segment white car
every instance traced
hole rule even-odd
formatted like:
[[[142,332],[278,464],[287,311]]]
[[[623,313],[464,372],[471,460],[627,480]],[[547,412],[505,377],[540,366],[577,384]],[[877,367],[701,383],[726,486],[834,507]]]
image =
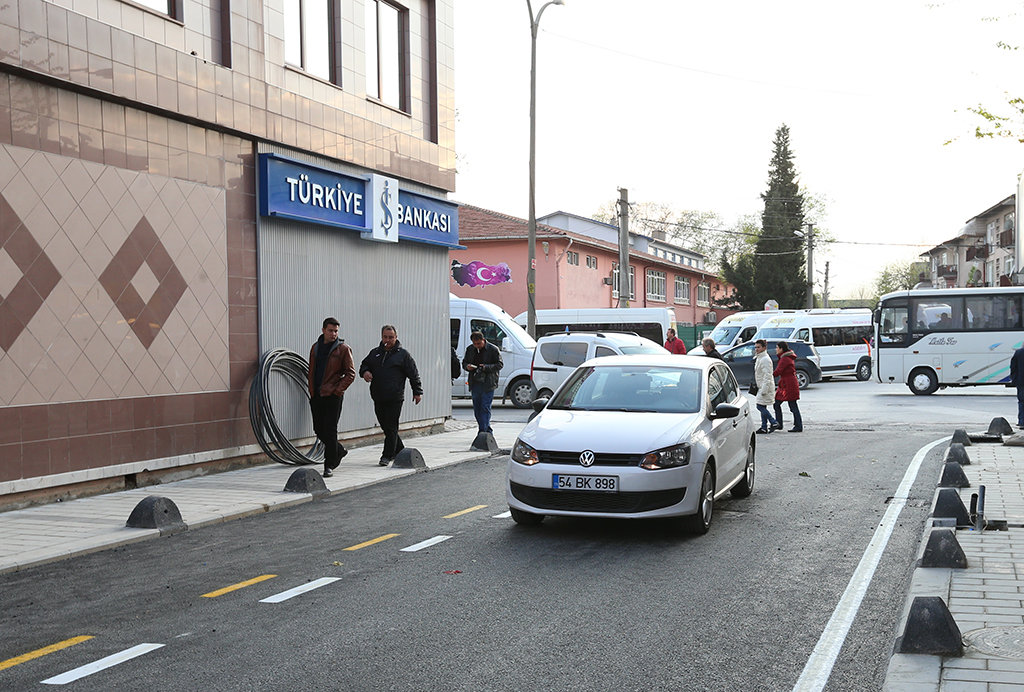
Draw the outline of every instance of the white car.
[[[675,517],[680,529],[705,534],[711,524],[714,500],[730,490],[735,497],[747,497],[753,490],[755,471],[755,423],[750,404],[727,365],[718,359],[673,355],[635,355],[601,357],[582,363],[524,429],[514,444],[508,467],[506,492],[513,519],[520,524],[538,524],[547,515],[616,518]]]

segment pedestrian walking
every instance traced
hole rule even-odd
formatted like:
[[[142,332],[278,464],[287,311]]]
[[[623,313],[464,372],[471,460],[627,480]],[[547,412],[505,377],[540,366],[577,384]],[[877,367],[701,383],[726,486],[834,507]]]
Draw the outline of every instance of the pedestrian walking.
[[[721,354],[717,351],[715,341],[709,337],[702,338],[702,347],[706,356],[716,358],[723,361]]]
[[[1010,385],[1016,388],[1018,407],[1018,428],[1024,431],[1024,348],[1016,350],[1010,360]]]
[[[669,328],[666,333],[668,336],[664,346],[671,354],[686,355],[686,349],[685,345],[681,339],[677,338],[675,329]]]
[[[757,387],[756,406],[761,415],[761,426],[756,432],[760,434],[769,434],[777,428],[781,428],[781,424],[769,414],[768,407],[774,405],[776,392],[776,388],[773,373],[773,366],[771,358],[767,351],[767,345],[765,340],[757,339],[754,346],[755,354],[754,381]]]
[[[492,402],[503,364],[500,352],[496,346],[486,341],[482,333],[477,330],[470,334],[471,344],[467,349],[462,364],[468,374],[468,382],[479,432],[493,432],[490,426]]]
[[[381,331],[381,344],[369,352],[360,365],[359,374],[369,384],[376,417],[385,435],[383,452],[378,464],[386,467],[405,447],[399,435],[399,420],[405,396],[406,380],[412,388],[414,402],[418,405],[421,401],[423,392],[420,378],[413,356],[402,347],[398,340],[396,327],[386,324]]]
[[[786,401],[794,418],[794,426],[787,432],[802,432],[802,418],[797,402],[799,398],[799,386],[796,376],[795,362],[796,356],[785,341],[778,341],[776,347],[776,353],[778,357],[778,362],[773,373],[779,380],[775,396],[774,409],[777,422],[774,428],[780,430],[784,427],[781,402]]]
[[[338,439],[337,430],[342,408],[344,393],[355,380],[354,362],[351,348],[338,337],[340,324],[337,319],[328,316],[323,323],[322,334],[311,347],[308,369],[308,384],[314,433],[325,447],[324,476],[329,478],[348,452]]]

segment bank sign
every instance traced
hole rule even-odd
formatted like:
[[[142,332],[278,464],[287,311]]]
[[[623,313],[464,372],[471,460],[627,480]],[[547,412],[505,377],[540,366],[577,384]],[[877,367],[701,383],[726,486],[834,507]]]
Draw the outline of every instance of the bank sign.
[[[364,177],[350,176],[328,169],[273,154],[259,154],[260,215],[318,224],[360,232],[365,239],[383,242],[411,241],[458,248],[458,207],[453,203],[400,189],[397,179],[375,174]]]

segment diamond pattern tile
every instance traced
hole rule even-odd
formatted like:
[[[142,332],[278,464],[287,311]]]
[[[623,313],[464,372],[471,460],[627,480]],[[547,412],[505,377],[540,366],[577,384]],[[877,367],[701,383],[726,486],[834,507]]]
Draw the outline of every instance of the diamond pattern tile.
[[[0,301],[0,349],[7,353],[60,280],[60,274],[39,244],[11,206],[4,195],[0,193],[0,245],[22,274],[11,290]]]

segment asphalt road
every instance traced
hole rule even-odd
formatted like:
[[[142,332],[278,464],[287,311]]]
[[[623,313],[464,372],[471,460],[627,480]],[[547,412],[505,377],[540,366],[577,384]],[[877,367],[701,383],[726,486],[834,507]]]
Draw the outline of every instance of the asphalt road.
[[[905,388],[835,380],[804,392],[805,433],[759,436],[757,481],[751,498],[719,500],[712,529],[705,537],[680,536],[658,522],[547,520],[539,527],[519,527],[506,517],[503,484],[507,456],[449,467],[292,508],[2,576],[0,582],[0,661],[80,635],[93,639],[0,671],[0,689],[37,690],[41,681],[144,643],[163,645],[130,661],[67,684],[69,690],[259,690],[793,690],[917,450],[959,427],[984,428],[995,414],[1012,418],[1016,401],[1006,390],[967,390],[914,398]],[[938,472],[940,446],[925,461],[824,687],[825,691],[880,689]],[[260,601],[303,585],[319,587],[280,602]],[[215,596],[203,596],[261,576],[264,580]],[[439,535],[451,537],[417,551],[402,551]],[[509,406],[495,416],[528,415]]]

